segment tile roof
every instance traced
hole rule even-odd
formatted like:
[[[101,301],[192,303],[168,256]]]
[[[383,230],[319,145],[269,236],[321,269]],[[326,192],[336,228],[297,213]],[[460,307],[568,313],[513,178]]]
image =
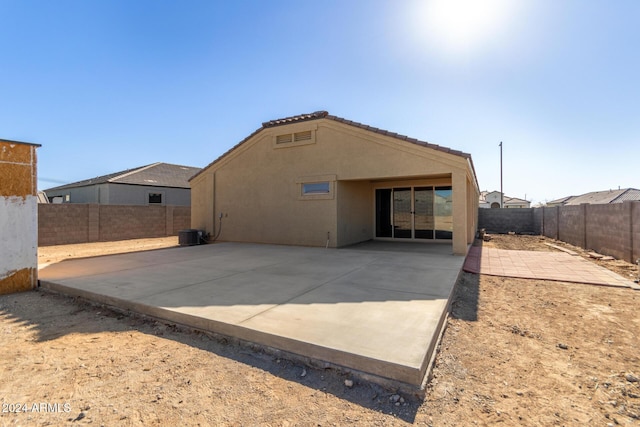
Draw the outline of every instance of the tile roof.
[[[547,202],[547,204],[551,205],[552,204],[563,204],[567,202],[571,199],[575,197],[576,196],[567,196],[565,197],[564,197]]]
[[[610,204],[621,203],[625,201],[640,201],[640,190],[632,188],[623,189],[599,191],[587,193],[577,196],[571,196],[559,199],[549,202],[549,204],[575,205],[586,204]]]
[[[265,128],[274,127],[280,125],[295,123],[327,117],[328,113],[327,111],[317,111],[313,113],[305,114],[278,119],[268,121],[262,123],[262,127]]]
[[[152,164],[126,170],[68,184],[48,189],[47,191],[67,189],[106,183],[114,183],[163,187],[190,188],[188,181],[190,177],[200,171],[200,168],[158,162]]]
[[[522,199],[514,197],[509,197],[505,196],[504,201],[505,204],[521,204],[530,203],[529,201]]]
[[[321,110],[312,113],[304,114],[263,122],[261,127],[252,133],[208,165],[204,167],[201,171],[192,176],[190,180],[194,178],[214,164],[218,162],[244,143],[263,130],[269,128],[295,123],[313,120],[326,119],[352,126],[419,145],[425,147],[462,157],[468,159],[475,176],[475,170],[470,154],[464,152],[433,144],[403,135],[349,120],[329,114],[327,111]]]
[[[632,188],[629,188],[614,200],[613,203],[621,203],[625,201],[640,201],[640,190]]]
[[[512,197],[505,195],[504,194],[503,199],[504,204],[520,204],[529,203],[531,202],[527,200],[514,197]],[[480,192],[479,201],[481,203],[487,203],[487,195],[495,193],[500,194],[500,192],[498,191],[492,191],[490,192],[485,190]]]

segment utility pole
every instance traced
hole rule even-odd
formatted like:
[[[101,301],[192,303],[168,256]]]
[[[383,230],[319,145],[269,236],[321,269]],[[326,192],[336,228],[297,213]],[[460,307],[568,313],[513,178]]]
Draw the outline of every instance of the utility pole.
[[[500,191],[501,195],[500,208],[504,208],[504,203],[503,182],[503,165],[502,144],[503,146],[502,140],[499,145],[500,147]]]

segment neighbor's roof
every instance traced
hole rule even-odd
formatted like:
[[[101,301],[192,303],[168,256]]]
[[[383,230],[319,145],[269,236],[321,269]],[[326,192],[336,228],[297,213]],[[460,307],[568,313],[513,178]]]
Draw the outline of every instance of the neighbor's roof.
[[[608,204],[621,203],[625,201],[640,201],[640,190],[632,188],[627,189],[609,190],[592,192],[577,196],[571,196],[549,202],[549,204],[577,205],[584,204]]]
[[[531,203],[528,201],[523,199],[512,197],[506,197],[505,195],[504,202],[506,204],[522,204]]]
[[[503,200],[504,204],[524,204],[529,203],[531,202],[526,200],[514,197],[511,197],[504,195]],[[489,194],[493,194],[495,193],[500,194],[500,192],[498,191],[492,191],[490,192],[485,190],[480,193],[479,200],[480,203],[488,203],[486,198]]]
[[[158,162],[153,164],[143,166],[93,178],[48,189],[47,191],[55,191],[65,189],[89,186],[98,184],[111,183],[165,187],[186,188],[190,188],[188,180],[191,176],[200,171],[200,168],[163,163]]]
[[[570,200],[571,199],[575,197],[576,196],[568,196],[547,202],[547,204],[564,204]]]
[[[331,115],[326,111],[316,111],[316,112],[267,121],[262,123],[262,126],[230,149],[193,176],[190,180],[196,177],[206,169],[218,162],[244,143],[263,130],[269,128],[295,123],[321,119],[326,119],[356,127],[383,135],[395,138],[422,146],[458,156],[468,159],[475,176],[475,170],[470,154],[464,152],[433,144],[413,138],[346,119]]]

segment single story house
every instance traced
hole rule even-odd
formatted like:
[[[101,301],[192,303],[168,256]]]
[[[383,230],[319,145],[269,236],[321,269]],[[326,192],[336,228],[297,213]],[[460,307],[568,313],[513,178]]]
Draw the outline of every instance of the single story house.
[[[500,208],[501,200],[501,192],[497,191],[487,192],[489,191],[481,191],[479,198],[479,208]],[[530,208],[531,202],[526,200],[513,197],[510,197],[505,195],[502,201],[504,208]]]
[[[586,193],[578,196],[568,196],[548,202],[546,206],[551,207],[569,205],[567,206],[586,204],[611,204],[622,203],[626,201],[640,201],[640,189],[628,188],[627,189],[607,190]]]
[[[466,254],[468,245],[472,243],[476,232],[479,190],[471,155],[334,116],[325,111],[264,122],[261,127],[191,178],[192,200],[191,208],[192,228],[203,230],[220,241],[231,241],[330,247],[340,247],[373,239],[422,242],[442,241],[452,245],[454,254]]]
[[[166,205],[187,206],[191,205],[189,178],[198,172],[200,168],[163,163],[159,162],[143,166],[85,180],[48,189],[44,191],[47,197],[51,203],[88,203],[118,205]]]

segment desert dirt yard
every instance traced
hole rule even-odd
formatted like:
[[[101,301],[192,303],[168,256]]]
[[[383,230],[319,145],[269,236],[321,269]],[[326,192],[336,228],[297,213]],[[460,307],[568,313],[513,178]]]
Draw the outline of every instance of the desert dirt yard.
[[[640,291],[571,283],[484,276],[462,273],[425,398],[384,389],[335,370],[307,367],[224,338],[92,304],[87,301],[41,291],[0,296],[0,425],[271,425],[402,425],[463,426],[469,425],[576,426],[640,425]],[[66,258],[175,246],[178,238],[168,238],[39,248],[40,263],[58,262]],[[497,248],[552,251],[549,242],[586,254],[580,249],[536,236],[495,236],[483,245]],[[637,274],[637,266],[619,261],[594,261],[633,280]]]

